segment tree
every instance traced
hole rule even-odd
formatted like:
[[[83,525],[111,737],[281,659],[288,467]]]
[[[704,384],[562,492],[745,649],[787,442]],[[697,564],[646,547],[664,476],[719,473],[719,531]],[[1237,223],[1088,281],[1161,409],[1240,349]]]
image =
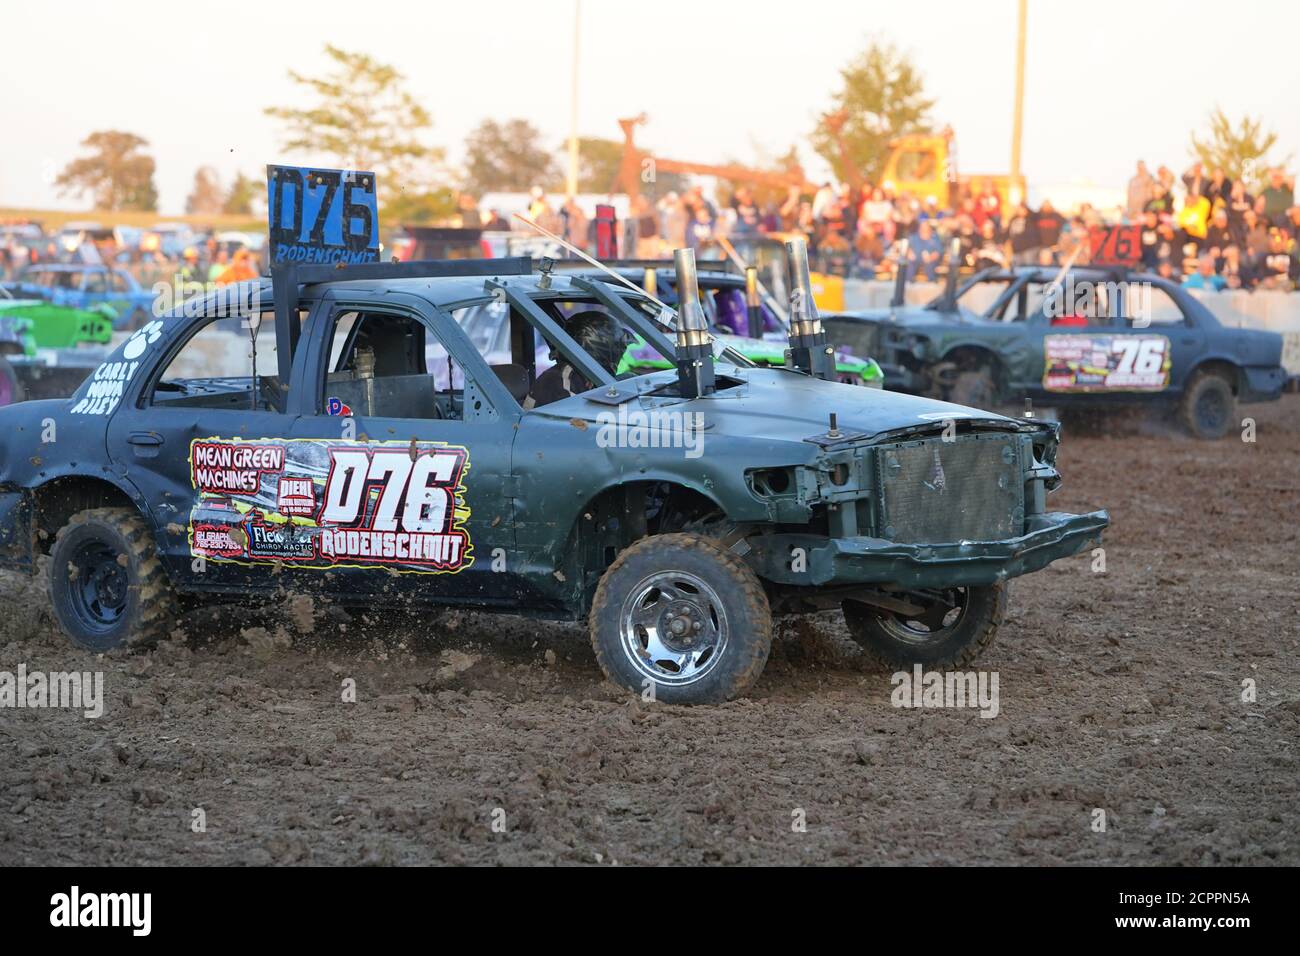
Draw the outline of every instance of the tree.
[[[579,192],[596,193],[609,193],[617,188],[617,180],[621,164],[623,148],[622,143],[608,139],[589,137],[580,137],[578,141],[579,152],[578,185]]]
[[[525,119],[513,119],[500,123],[487,118],[471,131],[466,141],[466,191],[476,196],[493,191],[523,191],[537,185],[547,189],[557,188],[562,180],[559,167],[553,156],[538,145],[541,133]]]
[[[443,159],[443,151],[425,145],[420,136],[433,125],[427,112],[404,87],[405,77],[392,66],[380,63],[365,54],[348,52],[327,44],[324,50],[336,68],[323,78],[310,78],[290,70],[289,78],[315,95],[316,103],[309,108],[269,107],[263,112],[285,124],[283,147],[288,151],[327,157],[341,167],[375,172],[378,178],[381,205],[407,189],[425,190]]]
[[[254,203],[266,194],[266,184],[263,180],[245,176],[241,171],[236,176],[222,203],[221,211],[227,214],[250,216],[254,214]]]
[[[154,183],[155,159],[141,151],[149,142],[135,134],[114,130],[92,132],[82,143],[83,147],[92,151],[92,155],[72,160],[56,178],[55,184],[62,195],[90,194],[97,209],[108,211],[126,210],[157,211],[157,191]]]
[[[186,213],[192,215],[210,215],[222,213],[225,200],[217,172],[210,166],[201,166],[195,173],[194,182],[191,192],[186,201]]]
[[[451,188],[442,187],[431,191],[419,192],[404,192],[392,198],[385,207],[385,215],[392,224],[422,225],[444,221],[458,212],[456,193]]]
[[[843,86],[834,98],[832,108],[819,122],[811,137],[814,150],[830,164],[839,179],[853,184],[861,177],[876,182],[888,157],[890,140],[902,134],[924,129],[934,100],[924,96],[922,77],[910,58],[889,43],[873,42],[841,71]]]
[[[1262,130],[1262,120],[1252,120],[1248,115],[1243,116],[1235,128],[1223,109],[1217,108],[1210,114],[1209,137],[1202,142],[1194,132],[1191,136],[1191,154],[1202,163],[1207,174],[1220,167],[1230,180],[1244,179],[1249,189],[1256,192],[1267,184],[1269,164],[1265,158],[1277,141],[1277,133]],[[1289,164],[1289,155],[1281,164]]]

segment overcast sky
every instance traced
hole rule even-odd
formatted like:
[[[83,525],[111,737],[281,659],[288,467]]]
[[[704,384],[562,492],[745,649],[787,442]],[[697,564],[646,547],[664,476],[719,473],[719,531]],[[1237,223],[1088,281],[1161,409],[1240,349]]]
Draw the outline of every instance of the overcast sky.
[[[84,202],[57,196],[52,180],[90,131],[113,128],[136,132],[152,143],[163,214],[181,212],[197,166],[213,164],[227,181],[236,170],[261,176],[265,162],[314,162],[321,157],[285,155],[264,106],[304,103],[286,71],[317,74],[325,70],[324,43],[365,52],[400,69],[435,121],[430,140],[457,159],[465,134],[483,118],[528,117],[558,150],[568,130],[573,0],[495,0],[275,3],[89,2],[21,3],[5,0],[0,109],[0,206],[82,209]],[[755,160],[757,147],[775,153],[797,142],[810,174],[824,171],[807,145],[807,135],[838,84],[838,70],[873,37],[892,41],[913,56],[936,103],[933,115],[956,129],[962,172],[1005,172],[1009,165],[1016,0],[893,2],[805,0],[787,4],[754,0],[582,0],[580,134],[618,138],[617,118],[645,111],[651,120],[638,139],[660,155],[695,161]],[[1117,0],[1072,3],[1030,0],[1023,168],[1032,186],[1082,179],[1121,187],[1138,159],[1185,168],[1190,134],[1217,104],[1233,115],[1259,115],[1280,135],[1274,158],[1300,154],[1299,2],[1243,0],[1231,3]]]

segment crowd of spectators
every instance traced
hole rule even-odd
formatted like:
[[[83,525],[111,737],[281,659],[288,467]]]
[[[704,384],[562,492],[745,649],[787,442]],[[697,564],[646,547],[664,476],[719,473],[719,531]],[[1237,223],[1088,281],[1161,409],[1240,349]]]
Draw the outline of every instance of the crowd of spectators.
[[[1295,179],[1280,168],[1269,169],[1264,186],[1254,195],[1242,180],[1233,181],[1219,167],[1208,172],[1200,162],[1194,164],[1176,181],[1173,172],[1162,165],[1153,176],[1142,161],[1128,184],[1126,220],[1140,226],[1142,266],[1170,278],[1181,277],[1187,287],[1215,290],[1256,288],[1294,290],[1300,277],[1300,259],[1297,255],[1297,239],[1300,235],[1300,207],[1295,204]]]
[[[46,234],[28,224],[21,227],[0,225],[0,281],[13,281],[31,267],[53,263],[103,263],[129,273],[146,289],[158,283],[211,284],[221,285],[257,277],[264,269],[258,250],[237,242],[219,240],[214,233],[194,233],[185,236],[183,243],[146,231],[132,235],[130,240],[102,238],[67,231],[57,234]]]
[[[992,180],[978,181],[949,209],[934,198],[896,193],[889,183],[858,188],[827,183],[809,197],[792,190],[784,202],[758,200],[750,186],[737,186],[725,202],[715,202],[698,186],[681,193],[671,191],[655,202],[635,196],[625,227],[623,249],[638,258],[661,258],[680,246],[709,251],[724,237],[735,242],[759,236],[805,235],[818,270],[855,278],[887,278],[904,266],[910,279],[937,279],[947,273],[954,245],[962,271],[1025,265],[1087,264],[1091,255],[1090,232],[1097,226],[1124,224],[1138,229],[1140,267],[1196,288],[1295,289],[1300,275],[1297,238],[1300,233],[1300,210],[1294,197],[1294,178],[1272,169],[1258,195],[1217,169],[1207,174],[1197,162],[1178,181],[1164,165],[1152,176],[1141,162],[1128,188],[1125,209],[1104,212],[1085,203],[1067,216],[1045,198],[1034,208],[1024,201],[1014,201]],[[537,190],[530,215],[579,246],[590,248],[590,222],[572,199],[552,210]]]

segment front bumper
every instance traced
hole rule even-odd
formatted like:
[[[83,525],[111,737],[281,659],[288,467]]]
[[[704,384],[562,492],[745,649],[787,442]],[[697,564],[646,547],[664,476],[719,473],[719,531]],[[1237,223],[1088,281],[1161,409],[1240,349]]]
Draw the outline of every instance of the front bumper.
[[[800,586],[879,584],[890,590],[987,585],[1041,569],[1053,561],[1099,545],[1102,531],[1110,524],[1107,511],[1079,515],[1053,512],[1029,516],[1027,533],[1015,538],[988,542],[962,542],[942,545],[904,544],[873,537],[832,538],[798,534],[761,535],[747,539],[752,549],[744,556],[759,576],[776,583]]]
[[[1243,386],[1237,400],[1244,403],[1278,400],[1288,380],[1288,372],[1283,366],[1274,367],[1246,367],[1243,371]]]

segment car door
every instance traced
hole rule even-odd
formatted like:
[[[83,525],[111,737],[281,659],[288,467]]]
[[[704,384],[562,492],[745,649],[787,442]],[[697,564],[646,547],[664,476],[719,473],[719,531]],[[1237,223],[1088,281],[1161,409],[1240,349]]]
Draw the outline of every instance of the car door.
[[[1125,283],[1101,279],[1076,279],[1072,275],[1063,283],[1050,283],[1039,289],[1028,289],[1031,301],[1027,330],[1032,364],[1039,377],[1028,383],[1027,394],[1048,403],[1071,403],[1086,400],[1089,404],[1129,402],[1137,396],[1164,393],[1169,387],[1171,344],[1166,335],[1137,326],[1124,315]]]
[[[515,600],[513,486],[510,477],[511,451],[521,410],[451,317],[416,296],[328,292],[310,318],[301,388],[304,414],[293,423],[289,471],[292,513],[314,536],[314,547],[298,555],[306,566],[330,573],[352,595],[399,594],[465,604],[503,604]]]
[[[133,384],[110,421],[107,436],[109,458],[140,491],[157,527],[160,555],[176,584],[213,589],[276,588],[288,580],[272,576],[270,566],[250,556],[250,529],[274,513],[280,439],[291,433],[293,418],[277,376],[277,357],[270,313],[232,317],[215,314],[190,319],[151,320],[128,339],[122,356],[141,367],[129,376]],[[249,320],[264,319],[254,340]]]
[[[1180,394],[1186,386],[1189,374],[1207,348],[1207,332],[1195,322],[1187,291],[1149,280],[1133,280],[1124,285],[1124,319],[1135,335],[1144,337],[1149,341],[1164,340],[1167,344],[1168,367],[1162,396],[1172,398]]]

